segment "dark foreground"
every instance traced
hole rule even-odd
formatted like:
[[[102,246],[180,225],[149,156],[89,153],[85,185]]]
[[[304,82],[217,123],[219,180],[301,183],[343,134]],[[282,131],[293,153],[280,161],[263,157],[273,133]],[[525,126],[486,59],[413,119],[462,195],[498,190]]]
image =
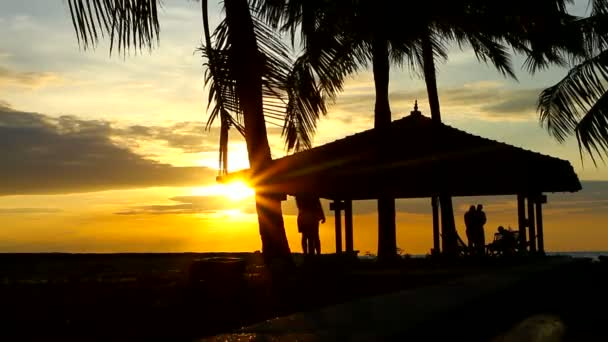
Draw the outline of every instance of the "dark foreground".
[[[295,272],[273,277],[261,267],[259,254],[231,254],[246,259],[245,269],[236,278],[232,269],[219,267],[191,272],[191,267],[196,260],[218,255],[202,254],[124,254],[100,255],[37,254],[0,254],[0,340],[26,340],[36,336],[49,340],[126,340],[159,339],[171,341],[187,341],[223,332],[293,312],[315,310],[325,306],[371,295],[440,284],[480,274],[500,274],[537,260],[495,260],[475,261],[407,260],[389,268],[381,268],[373,262],[359,262],[327,257],[299,265]],[[562,266],[553,271],[531,276],[509,290],[467,304],[466,309],[430,317],[410,333],[425,340],[441,337],[484,341],[501,334],[523,319],[536,314],[551,314],[560,318],[566,327],[566,340],[605,340],[603,313],[608,306],[608,264],[579,261]]]

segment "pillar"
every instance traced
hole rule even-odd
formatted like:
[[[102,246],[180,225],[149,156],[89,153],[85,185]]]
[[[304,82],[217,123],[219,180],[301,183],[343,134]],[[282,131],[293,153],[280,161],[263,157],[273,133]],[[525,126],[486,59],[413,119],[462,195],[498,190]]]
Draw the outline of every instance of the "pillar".
[[[538,252],[543,255],[545,254],[544,247],[544,241],[543,222],[542,207],[543,203],[546,203],[546,196],[542,195],[538,197],[536,204],[536,224],[537,236],[538,248]]]
[[[345,200],[344,203],[345,227],[345,249],[347,253],[352,254],[354,253],[353,244],[353,221],[352,204],[352,200]]]
[[[518,225],[519,237],[520,241],[519,242],[520,246],[522,246],[521,251],[525,250],[527,240],[526,235],[526,227],[525,204],[525,197],[521,194],[517,194],[517,203]]]
[[[528,221],[529,235],[530,249],[529,249],[531,253],[535,253],[537,249],[536,250],[536,245],[537,241],[536,240],[535,217],[535,213],[534,208],[536,200],[536,196],[528,196],[528,201],[527,205],[528,211]]]
[[[439,254],[441,251],[440,242],[439,221],[439,217],[438,198],[435,196],[431,198],[432,211],[433,243],[433,254]]]
[[[330,210],[334,210],[335,214],[335,235],[336,253],[339,254],[342,252],[342,242],[341,223],[342,219],[341,218],[342,202],[339,200],[335,200],[330,203]]]

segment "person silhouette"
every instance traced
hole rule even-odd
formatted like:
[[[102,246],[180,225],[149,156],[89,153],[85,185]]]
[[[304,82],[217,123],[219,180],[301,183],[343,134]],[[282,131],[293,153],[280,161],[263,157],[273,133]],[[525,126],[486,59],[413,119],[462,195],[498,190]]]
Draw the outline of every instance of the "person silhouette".
[[[485,242],[485,235],[484,226],[487,220],[485,212],[483,210],[483,205],[478,203],[476,210],[475,226],[476,234],[475,232],[476,238],[476,246],[477,252],[483,254],[484,250]]]
[[[298,219],[297,217],[298,230],[302,235],[302,248],[305,255],[321,254],[321,248],[319,232],[319,222],[325,223],[325,216],[320,201],[318,197],[306,194],[296,195],[296,204],[298,208]]]
[[[498,239],[496,240],[498,244],[497,249],[504,255],[510,255],[514,254],[516,245],[516,240],[514,234],[510,229],[508,230],[503,227],[504,226],[499,226],[496,235],[498,235]]]
[[[477,240],[475,233],[476,233],[474,225],[476,210],[474,205],[471,205],[469,209],[464,215],[464,221],[466,229],[466,234],[469,246],[469,248],[473,248],[476,244]]]

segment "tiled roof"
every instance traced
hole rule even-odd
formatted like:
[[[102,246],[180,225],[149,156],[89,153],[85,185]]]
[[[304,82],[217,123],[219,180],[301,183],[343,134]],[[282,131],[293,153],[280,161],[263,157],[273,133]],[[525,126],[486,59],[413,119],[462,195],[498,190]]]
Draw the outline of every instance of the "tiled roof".
[[[397,198],[428,197],[444,192],[456,196],[479,195],[501,195],[523,193],[558,192],[573,192],[582,189],[570,162],[471,134],[444,124],[434,124],[430,118],[415,112],[410,115],[392,122],[391,127],[383,131],[371,129],[298,153],[274,160],[267,169],[252,181],[256,186],[283,193],[309,192],[327,198],[373,199],[383,194],[389,194]],[[226,175],[225,179],[247,175],[249,170]]]

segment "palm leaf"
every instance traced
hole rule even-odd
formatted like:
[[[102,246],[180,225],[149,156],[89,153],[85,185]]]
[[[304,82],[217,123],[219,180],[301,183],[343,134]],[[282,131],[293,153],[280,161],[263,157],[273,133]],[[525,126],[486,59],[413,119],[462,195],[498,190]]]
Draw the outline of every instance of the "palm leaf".
[[[608,92],[605,92],[594,104],[589,110],[581,119],[575,129],[576,137],[580,147],[584,148],[591,157],[593,162],[597,165],[594,155],[595,154],[604,160],[602,154],[608,152]]]
[[[152,49],[154,45],[158,43],[159,34],[158,11],[160,0],[68,0],[68,5],[77,39],[79,43],[84,49],[93,48],[97,45],[99,38],[108,35],[110,39],[110,53],[115,47],[120,52],[125,52],[131,47],[141,50],[145,48]]]
[[[253,24],[262,66],[262,77],[264,114],[267,124],[283,127],[282,133],[287,151],[300,150],[311,146],[312,137],[316,128],[316,121],[327,112],[324,103],[325,97],[317,83],[317,78],[311,63],[305,64],[310,58],[304,57],[294,64],[289,50],[271,26],[254,16]],[[207,69],[205,76],[206,87],[209,91],[208,109],[213,105],[206,126],[210,127],[217,118],[222,118],[220,125],[234,125],[243,133],[242,109],[239,104],[236,89],[236,78],[231,67],[231,48],[228,37],[230,33],[226,22],[221,22],[213,33],[213,48],[209,43],[199,49],[206,60],[205,65]],[[220,167],[225,164],[223,144],[228,139],[224,139],[220,145]],[[321,62],[314,65],[325,65]],[[221,134],[226,130],[221,128]]]
[[[549,133],[555,137],[558,141],[563,142],[565,138],[575,133],[581,138],[581,142],[587,151],[591,152],[591,148],[597,151],[594,144],[602,144],[602,136],[592,132],[585,132],[586,128],[595,127],[595,122],[600,122],[597,116],[601,116],[602,108],[596,106],[598,101],[604,97],[608,80],[608,51],[604,51],[596,56],[587,60],[571,69],[567,75],[556,84],[544,90],[539,97],[538,105],[541,125],[545,126]],[[579,127],[579,123],[591,112],[591,117],[585,119],[585,123]]]

